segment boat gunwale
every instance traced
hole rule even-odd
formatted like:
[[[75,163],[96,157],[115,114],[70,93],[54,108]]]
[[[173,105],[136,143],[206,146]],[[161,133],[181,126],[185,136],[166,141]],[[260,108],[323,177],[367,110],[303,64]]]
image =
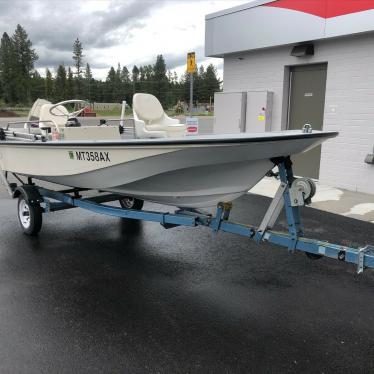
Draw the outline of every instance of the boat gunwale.
[[[113,146],[113,147],[124,146],[163,146],[194,145],[210,145],[250,143],[254,143],[306,139],[331,138],[335,137],[340,133],[331,131],[327,132],[323,132],[307,133],[286,134],[278,132],[277,135],[269,136],[258,136],[254,137],[249,136],[233,137],[210,137],[192,138],[192,137],[173,139],[168,138],[156,139],[130,139],[124,139],[115,141],[111,140],[107,140],[91,141],[93,140],[51,141],[43,142],[39,140],[31,141],[12,141],[6,140],[0,141],[0,146],[18,145],[25,146],[59,147],[77,146],[90,147]]]

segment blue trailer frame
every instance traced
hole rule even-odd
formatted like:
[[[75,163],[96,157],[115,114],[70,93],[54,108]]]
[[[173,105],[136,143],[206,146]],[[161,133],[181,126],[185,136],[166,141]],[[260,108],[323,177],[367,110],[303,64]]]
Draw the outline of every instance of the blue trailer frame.
[[[294,180],[291,162],[289,158],[273,159],[279,170],[280,187],[262,222],[258,228],[243,224],[229,221],[232,203],[218,203],[214,216],[194,210],[182,209],[172,213],[165,213],[152,211],[128,209],[108,205],[104,203],[119,200],[121,196],[113,194],[100,195],[89,198],[82,198],[78,193],[82,190],[75,189],[60,191],[55,191],[34,185],[30,178],[27,184],[18,187],[12,186],[8,189],[12,191],[13,197],[24,195],[30,204],[43,204],[43,213],[47,213],[77,207],[101,214],[118,217],[139,220],[158,222],[166,228],[178,226],[186,226],[190,227],[205,226],[216,232],[221,231],[247,237],[254,240],[258,243],[267,242],[286,248],[291,252],[298,251],[304,252],[310,257],[314,259],[322,257],[327,257],[341,261],[356,264],[358,274],[362,273],[365,268],[374,268],[374,247],[369,245],[362,248],[349,247],[304,237],[300,216],[300,204],[296,204],[291,200],[292,184]],[[270,230],[284,206],[288,227],[288,233],[281,233]]]

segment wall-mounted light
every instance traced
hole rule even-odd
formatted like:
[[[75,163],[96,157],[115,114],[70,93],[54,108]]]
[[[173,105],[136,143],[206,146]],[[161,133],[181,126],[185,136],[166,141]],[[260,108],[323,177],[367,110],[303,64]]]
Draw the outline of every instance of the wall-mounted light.
[[[314,47],[313,43],[303,43],[293,47],[291,52],[291,56],[298,57],[313,56],[314,54]]]

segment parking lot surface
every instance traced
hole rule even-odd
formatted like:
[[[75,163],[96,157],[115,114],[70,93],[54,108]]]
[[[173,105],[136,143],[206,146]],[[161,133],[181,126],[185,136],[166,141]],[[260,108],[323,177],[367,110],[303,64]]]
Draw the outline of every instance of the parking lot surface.
[[[16,202],[1,194],[0,199],[0,373],[306,373],[374,373],[374,272],[368,270],[361,276],[355,275],[355,266],[327,259],[312,261],[302,254],[288,254],[286,250],[268,244],[258,245],[245,238],[224,233],[214,234],[205,228],[175,228],[165,231],[159,224],[123,220],[74,209],[44,216],[44,225],[38,238],[21,235],[16,213]],[[350,245],[374,244],[373,224],[306,208],[302,212],[307,236]],[[263,196],[247,195],[234,203],[233,219],[248,223],[258,224],[270,200]],[[278,228],[285,228],[285,220],[281,218]],[[155,208],[147,203],[144,208]]]

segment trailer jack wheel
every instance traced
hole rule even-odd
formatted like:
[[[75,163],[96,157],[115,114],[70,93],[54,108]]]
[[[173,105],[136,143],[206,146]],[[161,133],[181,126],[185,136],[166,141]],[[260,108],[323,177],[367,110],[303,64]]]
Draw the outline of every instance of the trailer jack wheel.
[[[119,201],[122,208],[126,209],[141,210],[144,204],[144,202],[143,200],[132,197],[124,197],[119,200]]]
[[[23,232],[28,235],[35,235],[41,230],[42,224],[42,209],[39,203],[31,204],[29,203],[23,194],[20,194],[18,201],[18,216]]]

